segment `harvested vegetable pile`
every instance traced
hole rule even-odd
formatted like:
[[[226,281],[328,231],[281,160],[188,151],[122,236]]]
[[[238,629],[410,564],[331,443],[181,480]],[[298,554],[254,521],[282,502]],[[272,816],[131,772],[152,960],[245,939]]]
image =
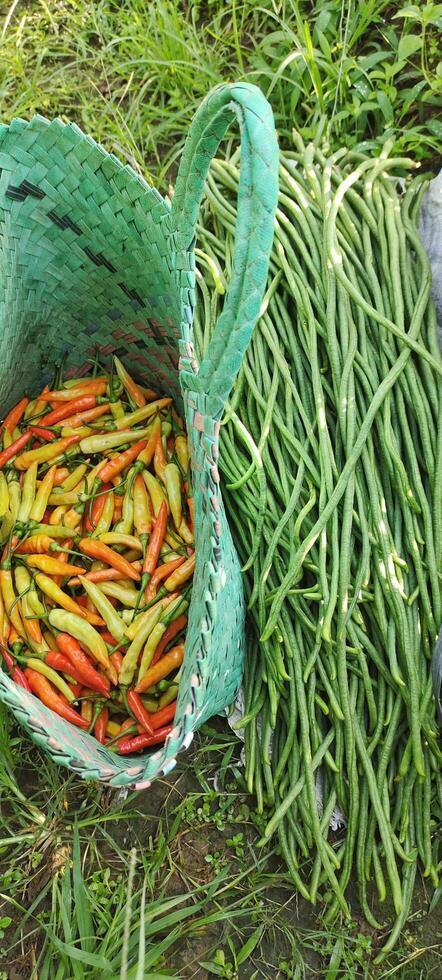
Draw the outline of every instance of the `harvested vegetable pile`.
[[[352,871],[357,873],[360,904],[369,924],[380,929],[384,899],[391,898],[397,918],[381,955],[392,948],[408,915],[418,866],[436,887],[439,880],[438,830],[442,803],[441,759],[431,682],[431,656],[441,619],[442,497],[442,374],[428,261],[416,229],[425,180],[406,177],[404,189],[395,175],[409,172],[411,161],[341,151],[331,156],[318,145],[305,146],[295,133],[294,150],[281,156],[279,205],[269,287],[262,313],[222,426],[221,457],[225,498],[236,544],[244,565],[249,614],[249,631],[244,720],[248,786],[269,818],[262,841],[275,837],[299,892],[310,902],[323,904],[326,921],[349,911],[346,893]],[[196,330],[200,353],[205,350],[221,301],[221,276],[213,275],[214,264],[229,273],[234,243],[239,156],[214,163],[207,186],[207,203],[199,234],[201,248],[200,301]],[[347,829],[337,838],[329,828],[335,807],[343,812]]]
[[[175,710],[194,563],[193,516],[187,437],[170,398],[158,399],[154,392],[135,383],[117,357],[114,374],[58,383],[56,390],[45,389],[34,401],[24,397],[10,412],[1,426],[0,479],[0,522],[3,552],[0,570],[0,657],[16,683],[38,696],[44,704],[73,725],[93,733],[100,742],[125,755],[161,743],[171,731]]]

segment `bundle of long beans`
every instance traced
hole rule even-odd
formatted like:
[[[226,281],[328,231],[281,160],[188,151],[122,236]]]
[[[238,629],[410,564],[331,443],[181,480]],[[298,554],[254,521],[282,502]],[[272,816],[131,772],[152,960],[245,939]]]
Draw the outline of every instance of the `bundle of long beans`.
[[[437,830],[442,804],[441,762],[431,681],[431,656],[441,618],[442,500],[442,374],[429,265],[416,228],[425,179],[409,177],[411,161],[344,151],[329,156],[319,143],[305,146],[295,133],[293,151],[281,154],[280,193],[269,284],[263,310],[222,426],[221,462],[231,526],[244,567],[249,616],[244,718],[247,784],[269,819],[262,840],[276,839],[298,890],[306,899],[323,904],[326,920],[349,910],[346,892],[352,873],[356,871],[361,908],[372,927],[379,928],[380,904],[390,895],[397,918],[382,955],[392,948],[409,912],[417,867],[437,886],[439,875]],[[199,304],[195,327],[199,351],[205,350],[223,298],[223,269],[228,279],[233,252],[239,160],[235,155],[212,166],[200,231]],[[346,834],[333,838],[329,820],[337,805],[346,817]],[[318,773],[323,805],[318,807]]]

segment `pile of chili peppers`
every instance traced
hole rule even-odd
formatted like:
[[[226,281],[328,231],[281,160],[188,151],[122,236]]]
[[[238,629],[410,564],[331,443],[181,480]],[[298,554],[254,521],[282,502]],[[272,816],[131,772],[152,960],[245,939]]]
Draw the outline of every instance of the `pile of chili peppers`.
[[[93,734],[99,742],[120,753],[129,754],[162,743],[171,730],[175,711],[194,564],[193,504],[186,433],[171,398],[158,398],[154,391],[138,385],[116,357],[111,374],[97,373],[81,380],[57,381],[53,390],[46,387],[34,401],[24,397],[1,423],[0,480],[0,649],[2,664],[16,683],[31,692],[63,719]]]

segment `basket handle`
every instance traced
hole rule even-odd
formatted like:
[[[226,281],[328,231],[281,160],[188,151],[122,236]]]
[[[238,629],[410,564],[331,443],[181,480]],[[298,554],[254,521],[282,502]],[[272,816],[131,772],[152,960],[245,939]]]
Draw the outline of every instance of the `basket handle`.
[[[234,255],[229,289],[206,354],[199,368],[193,353],[191,320],[187,337],[183,337],[180,375],[183,388],[206,395],[215,414],[221,413],[235,380],[259,314],[266,283],[273,237],[278,188],[278,149],[272,109],[260,90],[256,86],[246,83],[222,84],[210,92],[199,108],[192,122],[181,160],[171,210],[171,218],[179,269],[188,270],[184,279],[189,283],[189,307],[193,308],[195,281],[194,246],[197,220],[209,166],[227,129],[235,118],[239,121],[241,140],[241,153]]]

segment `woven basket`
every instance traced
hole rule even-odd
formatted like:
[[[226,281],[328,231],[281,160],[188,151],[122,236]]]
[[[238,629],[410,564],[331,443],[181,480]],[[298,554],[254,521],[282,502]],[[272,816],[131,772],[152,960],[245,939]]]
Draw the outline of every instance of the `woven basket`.
[[[174,727],[163,748],[150,755],[120,758],[52,713],[0,671],[0,696],[40,746],[83,778],[100,780],[115,786],[147,787],[155,776],[173,769],[179,749],[188,747],[198,726],[232,702],[241,681],[244,646],[244,603],[239,565],[224,512],[217,465],[220,418],[258,316],[266,281],[276,205],[278,153],[271,108],[258,89],[247,84],[220,85],[208,95],[194,118],[183,153],[172,206],[142,179],[74,126],[36,116],[29,122],[18,119],[0,129],[0,416],[25,393],[34,394],[50,381],[55,365],[67,354],[71,378],[83,375],[97,351],[102,361],[117,353],[139,379],[165,393],[171,393],[184,410],[190,439],[194,487],[196,567],[185,654]],[[192,320],[195,301],[194,233],[208,167],[229,125],[236,117],[241,129],[241,169],[235,254],[229,292],[207,353],[200,366],[196,360],[192,340]]]

